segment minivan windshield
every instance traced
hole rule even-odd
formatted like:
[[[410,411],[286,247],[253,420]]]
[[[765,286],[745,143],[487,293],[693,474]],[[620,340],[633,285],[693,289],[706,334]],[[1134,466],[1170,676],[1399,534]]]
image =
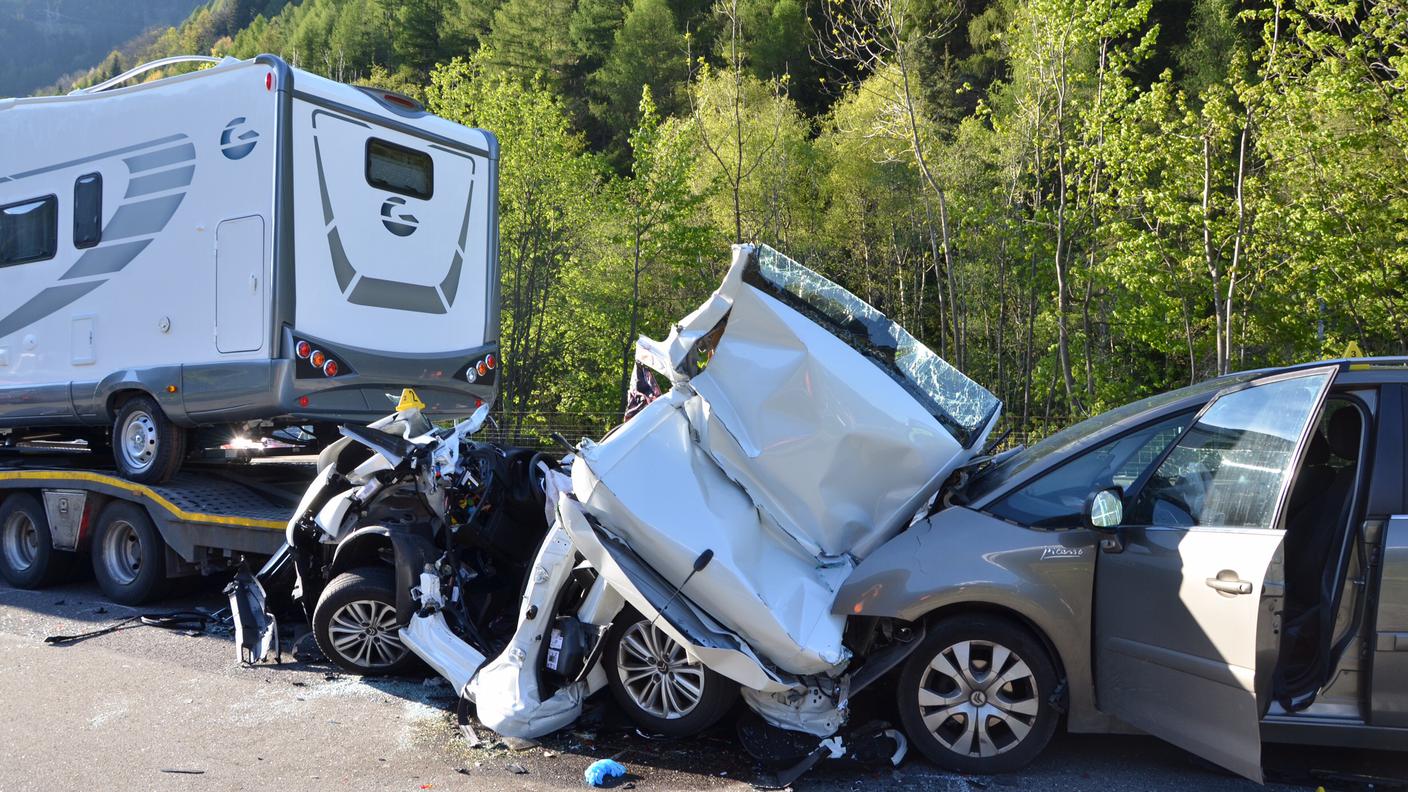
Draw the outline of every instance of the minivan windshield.
[[[1264,373],[1259,370],[1227,375],[1151,396],[1107,411],[1065,428],[1016,453],[998,465],[988,468],[970,483],[965,494],[967,502],[973,502],[996,490],[1005,483],[1023,477],[1027,471],[1044,469],[1048,461],[1055,462],[1083,441],[1128,418],[1201,395],[1209,396],[1224,388],[1248,381]]]
[[[965,449],[975,444],[1001,405],[996,397],[943,360],[891,319],[844,288],[767,246],[759,246],[744,273],[744,281],[795,309],[880,366],[888,374],[927,409]]]

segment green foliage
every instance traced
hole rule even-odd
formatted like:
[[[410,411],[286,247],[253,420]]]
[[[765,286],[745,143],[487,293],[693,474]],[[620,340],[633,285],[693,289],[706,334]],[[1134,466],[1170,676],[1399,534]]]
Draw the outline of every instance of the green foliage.
[[[666,0],[634,0],[619,29],[615,32],[610,53],[601,69],[593,74],[591,86],[601,100],[594,113],[612,129],[622,133],[628,132],[637,122],[642,87],[647,87],[665,113],[674,114],[682,107],[681,92],[687,69],[687,54],[684,36],[677,30],[674,16]]]
[[[102,60],[79,84],[90,84],[147,58],[184,52],[278,53],[309,70],[422,95],[441,116],[494,130],[502,144],[503,404],[510,410],[619,411],[637,334],[660,336],[714,287],[734,240],[777,244],[884,310],[1003,399],[1013,424],[1038,432],[1140,396],[1229,370],[1337,355],[1351,339],[1375,355],[1408,353],[1408,97],[1408,13],[1401,0],[1277,0],[1269,3],[1199,0],[566,0],[211,0],[177,27],[158,30]]]

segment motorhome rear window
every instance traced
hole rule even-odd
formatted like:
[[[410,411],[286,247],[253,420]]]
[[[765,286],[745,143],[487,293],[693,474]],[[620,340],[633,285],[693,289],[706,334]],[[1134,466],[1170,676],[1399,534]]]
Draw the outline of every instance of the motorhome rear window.
[[[102,190],[102,178],[100,173],[91,173],[80,176],[75,182],[74,194],[73,243],[75,248],[82,249],[96,246],[101,240]]]
[[[0,206],[0,266],[17,264],[54,258],[57,248],[57,196],[52,195]]]
[[[367,182],[374,187],[422,199],[430,199],[433,193],[433,160],[427,153],[400,146],[377,138],[370,138],[367,145],[366,176]]]

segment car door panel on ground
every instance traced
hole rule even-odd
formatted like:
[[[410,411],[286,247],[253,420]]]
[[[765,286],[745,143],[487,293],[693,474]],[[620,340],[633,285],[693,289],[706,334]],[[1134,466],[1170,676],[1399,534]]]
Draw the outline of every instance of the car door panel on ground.
[[[1333,369],[1316,369],[1261,380],[1220,394],[1155,466],[1127,494],[1126,516],[1112,552],[1103,552],[1097,562],[1095,632],[1097,693],[1101,709],[1249,778],[1261,780],[1259,688],[1264,693],[1276,655],[1281,586],[1265,586],[1269,568],[1276,565],[1271,581],[1280,581],[1281,517],[1289,484],[1334,373]]]

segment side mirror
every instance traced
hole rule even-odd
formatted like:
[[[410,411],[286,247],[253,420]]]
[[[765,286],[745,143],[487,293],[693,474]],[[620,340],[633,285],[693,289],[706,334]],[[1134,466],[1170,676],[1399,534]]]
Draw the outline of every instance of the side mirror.
[[[1123,490],[1118,486],[1091,493],[1085,501],[1084,516],[1087,527],[1106,533],[1114,531],[1123,522]]]

